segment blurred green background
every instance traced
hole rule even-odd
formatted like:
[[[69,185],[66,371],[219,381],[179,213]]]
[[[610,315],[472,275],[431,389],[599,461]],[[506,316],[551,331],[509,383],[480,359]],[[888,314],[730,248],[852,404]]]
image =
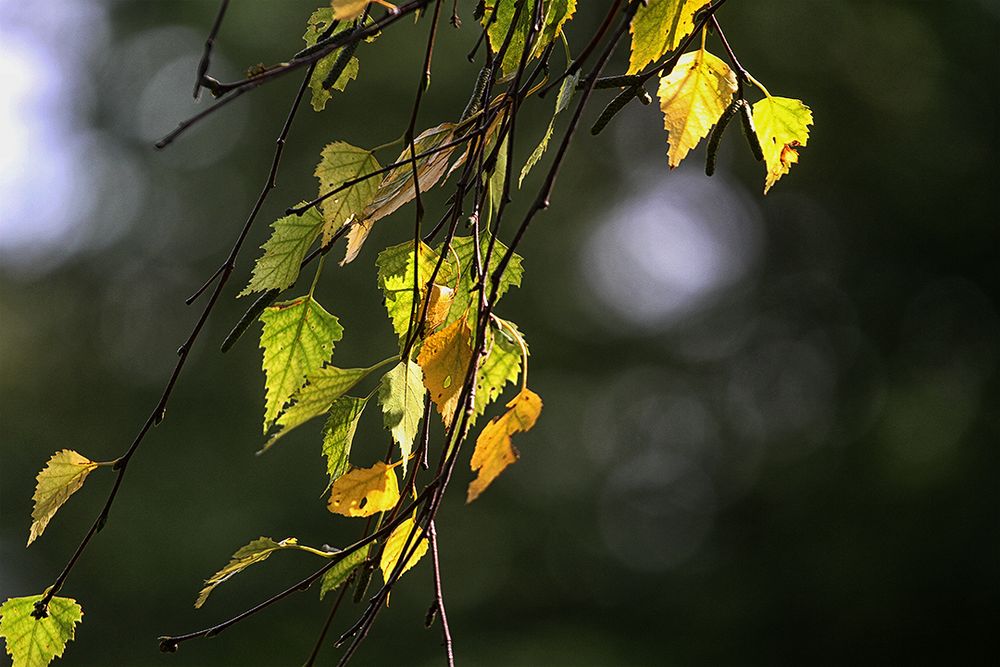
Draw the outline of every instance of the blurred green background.
[[[989,0],[951,2],[729,2],[719,17],[744,65],[776,95],[803,98],[814,110],[815,126],[799,165],[762,198],[763,172],[734,130],[724,138],[716,177],[703,176],[703,147],[671,173],[659,110],[634,104],[596,139],[582,132],[568,157],[549,210],[536,220],[523,244],[526,279],[499,307],[524,330],[532,350],[531,384],[546,402],[539,426],[516,441],[523,456],[471,507],[462,502],[470,474],[463,460],[439,523],[446,595],[460,665],[551,665],[983,664],[994,658],[1000,589],[998,356],[1000,337],[996,178],[999,3]],[[248,94],[161,153],[151,143],[197,108],[191,97],[194,69],[217,2],[2,1],[0,9],[4,61],[0,169],[0,416],[2,420],[1,597],[39,593],[56,576],[101,505],[113,476],[100,469],[26,551],[34,476],[54,450],[70,447],[101,461],[123,452],[155,401],[198,312],[182,302],[220,263],[265,177],[275,139],[297,84],[296,74]],[[272,219],[316,190],[312,172],[322,145],[338,139],[369,147],[397,138],[408,120],[427,28],[405,21],[359,52],[361,76],[321,114],[303,108],[292,131],[278,183],[246,245],[236,276],[193,353],[164,421],[139,449],[106,530],[91,544],[63,591],[83,603],[85,618],[61,665],[285,665],[304,661],[327,611],[314,591],[298,594],[211,640],[190,642],[173,656],[157,653],[157,635],[195,630],[230,617],[316,568],[307,553],[283,553],[220,587],[201,611],[191,608],[201,582],[243,544],[260,535],[336,545],[355,540],[361,525],[326,512],[317,422],[259,458],[263,378],[253,334],[224,356],[217,346],[247,304],[234,299]],[[395,347],[374,280],[375,252],[411,233],[411,207],[380,223],[356,263],[326,270],[318,296],[347,329],[334,357],[340,366],[368,365]],[[226,81],[256,63],[276,63],[297,49],[313,1],[234,2],[219,37],[212,72]],[[357,658],[358,665],[442,665],[439,630],[421,627],[431,596],[431,568],[424,562],[406,576]],[[465,29],[442,28],[422,128],[459,117],[478,69],[463,57],[476,39],[471,2],[461,2]],[[387,446],[375,409],[367,411],[355,444],[355,461],[373,462]],[[519,132],[518,168],[547,123],[553,100],[533,100]],[[569,42],[580,49],[604,11],[584,2]],[[540,182],[538,168],[510,213],[507,236]],[[592,121],[614,91],[602,91],[586,119]],[[334,623],[341,631],[361,610],[351,606]],[[624,43],[608,73],[625,70]],[[328,646],[319,664],[334,664],[337,653]]]

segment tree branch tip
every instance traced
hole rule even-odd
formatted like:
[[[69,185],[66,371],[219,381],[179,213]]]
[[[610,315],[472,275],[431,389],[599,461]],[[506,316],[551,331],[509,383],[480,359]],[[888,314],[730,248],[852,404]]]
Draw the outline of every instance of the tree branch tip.
[[[159,637],[159,651],[165,653],[176,653],[179,646],[178,642],[173,637]]]

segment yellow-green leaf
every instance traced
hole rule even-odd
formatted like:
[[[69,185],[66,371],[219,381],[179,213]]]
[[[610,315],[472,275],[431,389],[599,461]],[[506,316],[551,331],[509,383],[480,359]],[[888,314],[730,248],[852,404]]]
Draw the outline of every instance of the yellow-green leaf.
[[[417,360],[423,371],[423,381],[445,424],[450,425],[453,419],[461,390],[472,356],[473,335],[466,318],[459,318],[450,325],[427,337],[424,341]]]
[[[630,25],[630,31],[632,35],[629,74],[637,73],[647,64],[655,61],[678,48],[683,39],[694,30],[694,16],[703,7],[709,4],[712,0],[647,0],[645,6],[640,5]]]
[[[711,130],[728,107],[737,89],[736,77],[724,61],[702,49],[694,52],[684,54],[670,73],[660,79],[658,94],[669,141],[668,160],[670,168],[677,167],[684,158]]]
[[[382,572],[384,581],[388,581],[400,560],[404,557],[404,550],[408,558],[399,573],[399,577],[414,566],[426,553],[428,549],[428,542],[423,529],[416,526],[414,519],[410,518],[401,522],[392,532],[386,540],[380,562],[380,568]],[[409,539],[411,532],[415,534]]]
[[[315,175],[319,181],[319,192],[320,196],[332,191],[347,182],[375,172],[381,168],[378,162],[370,151],[353,146],[345,142],[335,142],[326,146],[321,153],[321,160],[315,170]],[[349,186],[321,203],[325,223],[323,227],[323,244],[328,243],[335,232],[363,211],[373,200],[378,189],[378,177],[372,177]]]
[[[798,161],[798,147],[806,145],[809,137],[808,126],[813,123],[812,111],[801,100],[781,97],[768,96],[753,105],[753,118],[756,132],[764,157],[768,172],[764,189],[764,194],[785,174],[789,172],[791,165]]]
[[[75,625],[82,621],[83,611],[74,599],[53,597],[48,604],[46,618],[38,619],[32,616],[35,603],[41,600],[42,595],[7,599],[0,607],[0,637],[4,638],[7,652],[13,660],[13,667],[46,667],[54,658],[63,656],[65,645],[75,637]]]
[[[269,449],[277,440],[304,423],[327,412],[335,401],[371,372],[381,365],[380,364],[367,368],[342,369],[334,367],[324,367],[307,374],[306,384],[299,388],[292,396],[290,405],[278,418],[276,424],[281,429],[269,439],[263,449]]]
[[[522,353],[520,346],[517,342],[508,338],[507,332],[503,329],[495,330],[491,327],[488,331],[486,354],[480,364],[477,376],[477,385],[475,399],[475,416],[481,415],[490,404],[499,397],[506,385],[516,381],[521,369]],[[516,329],[514,323],[506,322],[507,326]]]
[[[325,573],[321,581],[320,590],[320,598],[323,599],[327,592],[335,589],[345,582],[355,569],[364,562],[368,555],[371,545],[371,543],[349,554],[340,561]]]
[[[385,306],[395,332],[401,337],[405,336],[409,328],[410,319],[413,312],[415,267],[419,269],[417,281],[422,292],[437,263],[439,254],[421,241],[417,250],[417,264],[414,263],[414,248],[412,240],[390,247],[380,252],[376,260],[378,284],[383,293]],[[444,262],[438,274],[437,281],[448,280],[451,275],[450,263]],[[419,311],[415,314],[419,317]]]
[[[307,374],[320,368],[330,358],[335,342],[341,339],[343,330],[336,317],[330,314],[309,295],[297,299],[277,304],[266,309],[260,317],[263,327],[260,344],[263,349],[263,369],[266,375],[266,403],[263,429],[265,433],[275,421],[287,401],[305,382]]]
[[[273,552],[284,549],[298,548],[297,538],[287,538],[279,542],[267,537],[260,537],[237,550],[225,566],[207,579],[195,602],[195,608],[200,608],[205,602],[215,587],[254,564],[265,561]]]
[[[33,496],[34,506],[32,513],[32,522],[27,543],[29,545],[42,534],[52,517],[71,495],[81,488],[90,472],[99,465],[73,450],[65,449],[54,454],[37,476],[36,488]]]
[[[364,517],[391,509],[400,498],[397,478],[393,469],[381,461],[370,468],[355,469],[339,477],[332,485],[328,508],[333,513],[351,517]]]
[[[468,487],[467,502],[471,502],[477,498],[505,468],[518,459],[518,453],[512,444],[511,437],[515,433],[528,431],[533,427],[542,409],[542,402],[539,396],[527,388],[525,388],[507,404],[508,411],[500,417],[492,420],[484,427],[476,441],[476,446],[471,459],[471,469],[478,474]]]
[[[559,114],[568,107],[580,79],[581,73],[577,72],[565,79],[560,86],[559,93],[556,100],[555,110],[541,141],[531,154],[520,172],[518,183],[519,189],[528,174],[544,155],[554,130],[556,118]]]
[[[383,376],[379,389],[379,401],[382,407],[385,427],[389,429],[395,442],[400,445],[404,474],[407,466],[407,462],[422,417],[425,392],[421,367],[413,361],[399,362],[399,364]]]
[[[317,62],[309,84],[312,96],[311,104],[314,110],[322,111],[331,97],[330,91],[322,86],[343,50],[337,49]],[[312,47],[317,43],[319,38],[327,29],[334,19],[332,7],[324,7],[314,11],[308,22],[306,31],[303,38],[307,46]],[[339,76],[331,87],[339,91],[343,92],[349,82],[357,78],[359,70],[359,62],[357,58],[352,56]]]
[[[456,265],[455,270],[461,272],[461,277],[455,290],[451,307],[445,323],[449,324],[469,313],[471,326],[475,326],[474,315],[470,310],[470,305],[478,301],[478,294],[475,290],[474,274],[475,270],[475,244],[472,236],[456,236],[452,242],[448,257]],[[497,293],[497,301],[512,287],[520,286],[523,274],[522,257],[515,253],[502,274]],[[488,274],[490,277],[496,271],[502,258],[507,251],[505,244],[497,240],[490,258]],[[489,245],[489,239],[484,236],[481,240],[481,252],[484,257]],[[441,246],[436,251],[441,253]]]
[[[367,5],[378,0],[332,0],[331,5],[334,18],[341,20],[349,20],[354,19],[361,15]]]
[[[322,448],[323,453],[327,460],[327,469],[331,482],[335,482],[349,470],[349,459],[351,448],[359,419],[367,403],[367,399],[356,398],[348,396],[342,396],[334,401],[329,410],[328,417],[324,429],[324,436]]]
[[[502,48],[515,17],[518,4],[522,5],[502,63],[503,76],[510,76],[517,70],[525,47],[530,49],[528,60],[540,57],[546,47],[559,36],[565,23],[571,18],[576,8],[576,0],[545,0],[543,8],[544,17],[541,31],[533,45],[527,45],[535,3],[528,1],[519,3],[514,0],[492,0],[485,7],[481,25],[486,26],[491,47],[497,52]],[[496,12],[496,17],[491,16]]]
[[[309,209],[300,216],[294,214],[283,217],[272,223],[272,234],[268,240],[261,248],[265,253],[256,261],[249,283],[239,295],[244,296],[256,291],[265,291],[271,289],[283,290],[293,284],[299,276],[301,263],[306,253],[318,235],[323,224],[323,220],[315,209]]]

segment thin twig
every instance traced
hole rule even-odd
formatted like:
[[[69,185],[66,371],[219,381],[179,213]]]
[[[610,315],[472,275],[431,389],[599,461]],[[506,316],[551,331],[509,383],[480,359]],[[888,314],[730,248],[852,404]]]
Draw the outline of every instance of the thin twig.
[[[203,80],[209,68],[211,55],[215,40],[219,31],[230,0],[221,0],[220,6],[204,45],[203,53],[196,71],[196,79],[193,92],[194,99],[198,100],[203,84]]]

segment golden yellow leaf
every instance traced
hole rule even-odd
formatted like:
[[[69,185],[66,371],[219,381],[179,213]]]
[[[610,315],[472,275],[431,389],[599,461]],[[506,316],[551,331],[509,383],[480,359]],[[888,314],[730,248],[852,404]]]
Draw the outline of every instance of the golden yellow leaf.
[[[737,79],[727,64],[715,56],[702,49],[683,55],[670,73],[661,78],[658,93],[661,109],[664,114],[664,126],[668,133],[669,146],[668,161],[670,168],[677,167],[684,158],[710,131],[728,107],[737,89]]]
[[[351,20],[360,16],[368,4],[376,0],[332,0],[331,5],[333,12],[333,17],[338,20]]]
[[[703,7],[709,4],[710,0],[647,0],[644,6],[639,7],[630,25],[630,32],[632,37],[629,74],[637,73],[648,63],[656,61],[665,55],[677,49],[681,42],[694,28],[694,15]]]
[[[768,172],[765,183],[764,194],[785,174],[789,172],[791,165],[798,161],[798,147],[806,145],[809,135],[808,126],[813,123],[812,111],[800,100],[769,95],[753,105],[753,118],[756,132],[764,157]]]
[[[448,326],[426,338],[417,359],[418,363],[423,371],[423,381],[446,425],[451,424],[456,409],[459,396],[472,356],[472,332],[466,317],[461,317]]]
[[[427,330],[433,330],[445,322],[455,295],[455,290],[447,286],[441,285],[435,283],[432,287],[428,299],[426,326]]]
[[[397,478],[393,469],[381,461],[370,468],[356,469],[340,477],[333,483],[328,508],[331,512],[351,517],[363,517],[391,509],[400,498]]]
[[[29,545],[44,532],[47,525],[56,512],[68,499],[71,495],[81,488],[90,472],[100,465],[72,450],[66,449],[54,454],[37,476],[36,488],[33,496],[34,506],[32,513],[32,522],[27,543]]]
[[[428,542],[423,529],[416,526],[413,518],[405,520],[398,525],[387,538],[381,558],[380,565],[384,581],[388,579],[396,567],[398,562],[403,556],[404,549],[410,555],[400,571],[400,576],[415,565],[425,554],[428,549]],[[416,529],[412,539],[407,540],[414,529]]]
[[[479,474],[469,485],[466,502],[471,502],[477,498],[505,468],[518,460],[518,453],[512,444],[511,437],[515,433],[528,431],[533,427],[542,409],[542,402],[539,396],[525,387],[507,405],[508,411],[500,417],[492,420],[484,427],[476,441],[476,446],[471,459],[471,469]]]

